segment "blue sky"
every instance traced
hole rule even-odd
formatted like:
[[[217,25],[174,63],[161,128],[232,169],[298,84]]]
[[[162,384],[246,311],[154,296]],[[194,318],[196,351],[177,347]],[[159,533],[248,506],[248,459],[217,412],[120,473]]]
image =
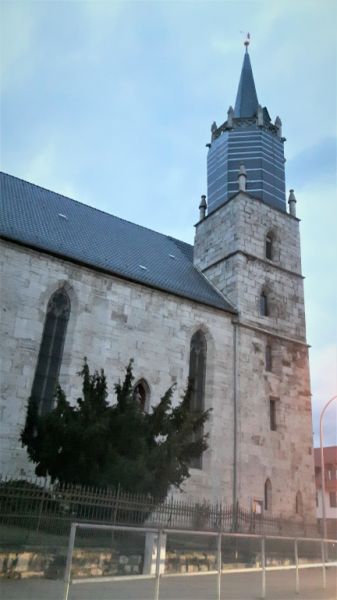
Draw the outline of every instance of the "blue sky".
[[[250,53],[259,101],[267,107],[272,117],[281,116],[285,138],[287,190],[294,187],[297,200],[297,214],[301,218],[302,258],[305,284],[308,342],[310,346],[314,428],[317,433],[320,408],[337,390],[336,313],[336,105],[336,38],[337,6],[334,0],[249,0],[113,1],[1,0],[2,170],[132,221],[192,243],[200,195],[206,192],[206,144],[209,140],[211,121],[224,122],[229,104],[234,104],[244,51],[242,31],[251,33]],[[325,427],[327,443],[336,444],[336,405],[326,414]]]

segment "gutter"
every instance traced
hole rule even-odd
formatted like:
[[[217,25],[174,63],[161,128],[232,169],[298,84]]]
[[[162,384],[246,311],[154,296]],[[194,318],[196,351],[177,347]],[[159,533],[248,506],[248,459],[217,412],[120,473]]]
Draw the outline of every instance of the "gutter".
[[[233,507],[235,507],[237,503],[237,482],[238,478],[237,469],[237,434],[238,412],[238,385],[239,371],[238,367],[239,341],[239,324],[238,320],[234,319],[232,320],[233,328],[233,484],[232,497]]]

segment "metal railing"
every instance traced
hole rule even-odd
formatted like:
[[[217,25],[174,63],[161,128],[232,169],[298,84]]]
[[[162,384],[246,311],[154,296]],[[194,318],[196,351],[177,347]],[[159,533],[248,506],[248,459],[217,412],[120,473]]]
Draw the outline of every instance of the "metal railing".
[[[322,568],[322,588],[326,589],[326,566],[337,566],[337,560],[327,561],[326,545],[331,544],[336,548],[336,540],[282,536],[270,536],[242,533],[230,533],[206,531],[188,531],[180,529],[167,529],[144,527],[131,527],[112,525],[103,525],[75,522],[71,525],[64,580],[63,600],[68,600],[70,586],[77,584],[138,581],[146,579],[155,581],[153,600],[159,600],[161,581],[166,578],[175,577],[188,577],[188,573],[164,573],[162,567],[162,547],[164,536],[173,534],[186,537],[193,536],[205,537],[215,540],[216,568],[212,570],[195,572],[192,575],[216,575],[216,598],[220,600],[221,596],[222,576],[231,573],[240,573],[261,572],[260,588],[262,599],[266,598],[266,575],[267,571],[286,570],[295,570],[295,579],[294,586],[297,594],[300,590],[300,570],[310,568]],[[76,535],[80,530],[84,531],[99,532],[110,531],[114,533],[120,532],[156,535],[155,573],[133,575],[72,578],[72,566]],[[224,540],[236,541],[241,540],[253,541],[258,544],[258,564],[254,566],[249,566],[229,568],[224,562],[223,550],[224,546]],[[267,564],[267,558],[266,543],[286,540],[291,544],[293,557],[293,564],[273,566]],[[301,562],[301,556],[302,552],[307,558],[308,552],[308,544],[312,545],[310,556],[316,560]],[[306,549],[300,550],[300,543],[306,544]],[[320,554],[317,558],[317,547]]]

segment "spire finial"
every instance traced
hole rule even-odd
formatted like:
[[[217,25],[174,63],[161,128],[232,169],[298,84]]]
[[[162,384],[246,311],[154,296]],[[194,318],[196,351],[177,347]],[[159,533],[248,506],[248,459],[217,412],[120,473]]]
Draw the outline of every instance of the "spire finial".
[[[248,47],[250,43],[250,34],[251,33],[247,32],[245,42],[244,40],[245,49],[246,47],[246,52],[248,52]]]

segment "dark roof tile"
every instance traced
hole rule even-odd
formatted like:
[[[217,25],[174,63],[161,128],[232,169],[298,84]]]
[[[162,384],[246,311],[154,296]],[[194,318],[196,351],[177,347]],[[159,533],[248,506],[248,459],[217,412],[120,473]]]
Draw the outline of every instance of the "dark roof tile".
[[[193,265],[193,246],[111,215],[7,174],[1,173],[1,235],[6,238],[37,249],[66,258],[115,275],[217,308],[235,313],[233,308]]]

